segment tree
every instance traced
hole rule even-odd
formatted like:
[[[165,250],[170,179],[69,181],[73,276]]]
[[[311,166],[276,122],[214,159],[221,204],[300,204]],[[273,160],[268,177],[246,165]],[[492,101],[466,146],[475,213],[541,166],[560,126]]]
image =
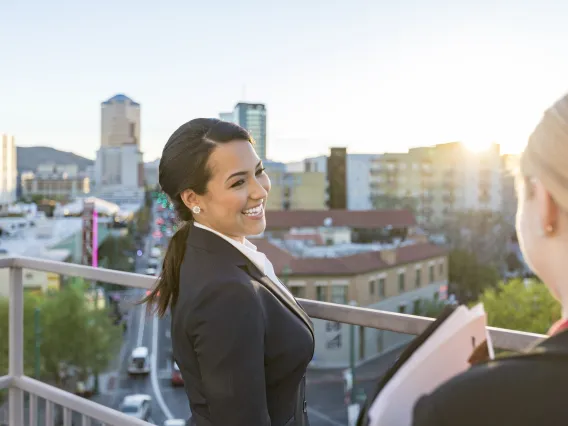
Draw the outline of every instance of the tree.
[[[24,310],[23,314],[24,318],[24,370],[26,375],[33,375],[34,370],[35,342],[35,329],[34,324],[35,308],[39,305],[40,297],[31,293],[24,293]],[[0,298],[0,376],[8,373],[9,363],[9,298]]]
[[[499,272],[495,267],[480,262],[475,253],[467,250],[455,249],[450,252],[449,257],[449,292],[454,294],[460,302],[465,303],[477,299],[482,292],[487,288],[495,287],[499,280]]]
[[[524,265],[522,263],[519,259],[516,253],[512,252],[509,252],[506,257],[505,261],[507,266],[507,270],[510,272],[518,272],[523,270],[524,269]]]
[[[561,307],[557,300],[552,296],[544,284],[536,280],[529,280],[515,279],[506,283],[502,282],[495,288],[487,288],[478,300],[483,303],[488,317],[488,324],[497,327],[536,333],[545,334],[553,323],[561,317]]]
[[[413,314],[432,318],[436,318],[443,310],[446,306],[446,303],[444,301],[437,299],[431,299],[423,298],[416,301],[415,308]]]
[[[63,368],[72,367],[76,370],[80,379],[84,379],[93,372],[102,371],[116,354],[122,338],[121,328],[113,326],[109,311],[105,309],[95,310],[89,307],[85,295],[86,286],[82,283],[68,286],[48,296],[42,306],[42,329],[43,335],[41,351],[44,373],[59,386],[65,385],[60,374]]]
[[[514,228],[512,224],[506,221],[502,214],[493,212],[468,211],[464,212],[457,212],[451,215],[444,223],[440,231],[444,233],[448,241],[449,246],[453,249],[467,250],[475,254],[478,261],[482,264],[492,265],[500,270],[504,268],[507,251],[507,245],[514,234]]]

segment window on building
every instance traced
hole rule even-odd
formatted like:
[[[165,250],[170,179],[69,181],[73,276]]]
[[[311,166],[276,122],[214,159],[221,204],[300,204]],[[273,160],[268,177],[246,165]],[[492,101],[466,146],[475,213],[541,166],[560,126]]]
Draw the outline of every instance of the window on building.
[[[369,293],[370,295],[374,295],[375,293],[375,286],[376,282],[375,280],[371,280],[370,282],[369,280]]]
[[[415,283],[415,287],[418,288],[421,286],[421,269],[416,269]]]
[[[445,264],[441,263],[439,265],[439,275],[442,275],[444,270],[444,265]]]
[[[385,297],[385,286],[386,282],[385,278],[380,278],[378,282],[378,293],[380,297]]]
[[[332,287],[331,300],[332,303],[342,304],[346,304],[347,302],[347,286],[339,285],[333,285]]]
[[[401,293],[405,291],[405,273],[403,272],[398,274],[398,282],[399,292]]]
[[[321,286],[321,285],[316,287],[316,297],[318,301],[327,301],[328,287],[326,286]]]
[[[433,283],[434,281],[434,265],[430,265],[429,268],[429,279],[430,283]]]

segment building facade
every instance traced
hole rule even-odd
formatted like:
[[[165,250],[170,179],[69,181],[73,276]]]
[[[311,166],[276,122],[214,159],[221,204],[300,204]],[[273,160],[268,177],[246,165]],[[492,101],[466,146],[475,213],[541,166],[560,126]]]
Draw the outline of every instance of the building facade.
[[[321,172],[290,172],[284,163],[278,163],[265,160],[264,165],[267,173],[270,178],[272,187],[267,200],[267,209],[272,210],[323,210],[327,209],[327,182],[325,173]]]
[[[408,211],[346,211],[333,210],[324,212],[311,211],[267,212],[267,230],[262,238],[250,239],[271,261],[280,279],[296,297],[340,304],[354,303],[359,306],[401,313],[420,314],[423,304],[436,299],[442,301],[447,298],[448,272],[448,261],[446,249],[428,242],[426,236],[416,232],[416,221]],[[316,319],[314,323],[316,335],[316,347],[312,366],[324,368],[347,368],[350,353],[349,326]],[[357,327],[355,337],[355,351],[358,361],[365,361],[408,343],[412,336],[369,328]],[[364,242],[364,230],[376,234],[369,242]]]
[[[118,94],[101,103],[101,147],[118,147],[131,144],[140,147],[140,127],[141,123],[140,112],[140,104],[122,94]]]
[[[3,208],[16,202],[17,194],[17,157],[15,140],[14,136],[4,134],[0,134],[0,208]]]

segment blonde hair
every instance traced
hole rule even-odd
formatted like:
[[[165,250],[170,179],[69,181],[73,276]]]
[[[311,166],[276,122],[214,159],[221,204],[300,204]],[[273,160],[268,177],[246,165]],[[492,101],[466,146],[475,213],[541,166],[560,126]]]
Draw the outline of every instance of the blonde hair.
[[[527,145],[521,156],[519,166],[519,173],[524,179],[536,178],[541,181],[556,202],[564,211],[568,212],[568,94],[557,101],[548,109],[544,113],[542,118],[529,138]]]

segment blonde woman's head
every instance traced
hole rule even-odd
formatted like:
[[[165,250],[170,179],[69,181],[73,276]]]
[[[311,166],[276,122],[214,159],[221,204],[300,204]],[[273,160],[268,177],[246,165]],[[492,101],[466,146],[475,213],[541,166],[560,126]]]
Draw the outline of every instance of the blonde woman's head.
[[[541,120],[531,135],[520,160],[518,183],[518,196],[519,200],[516,226],[523,254],[531,268],[542,280],[548,284],[552,292],[561,300],[565,296],[568,304],[568,279],[564,278],[568,256],[568,94],[546,110]],[[565,290],[561,288],[566,280]]]

